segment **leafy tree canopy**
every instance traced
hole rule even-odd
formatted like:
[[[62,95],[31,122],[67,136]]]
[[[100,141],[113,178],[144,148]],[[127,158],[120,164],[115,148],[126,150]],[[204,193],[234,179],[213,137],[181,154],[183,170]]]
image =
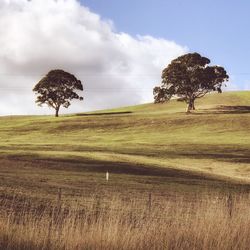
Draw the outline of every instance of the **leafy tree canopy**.
[[[83,97],[79,96],[76,91],[82,91],[83,87],[81,81],[77,79],[74,75],[59,69],[55,70],[52,70],[36,84],[33,90],[37,95],[36,103],[41,107],[44,103],[50,107],[54,108],[56,112],[55,116],[57,117],[61,106],[67,108],[71,105],[70,100],[75,99],[83,100]]]
[[[189,53],[175,59],[163,70],[162,75],[162,82],[161,86],[156,86],[153,91],[155,103],[160,103],[165,102],[169,100],[174,96],[184,101],[188,104],[187,109],[187,113],[195,109],[194,103],[195,99],[200,98],[210,92],[215,91],[222,92],[222,86],[223,82],[228,81],[229,77],[226,71],[223,67],[217,66],[209,66],[210,61],[208,58],[204,57],[197,53]]]

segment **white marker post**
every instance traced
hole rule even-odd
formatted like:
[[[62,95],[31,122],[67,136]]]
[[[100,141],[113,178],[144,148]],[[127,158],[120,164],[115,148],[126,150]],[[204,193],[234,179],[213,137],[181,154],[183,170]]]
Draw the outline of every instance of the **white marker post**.
[[[109,181],[109,172],[107,170],[106,175],[106,181]]]

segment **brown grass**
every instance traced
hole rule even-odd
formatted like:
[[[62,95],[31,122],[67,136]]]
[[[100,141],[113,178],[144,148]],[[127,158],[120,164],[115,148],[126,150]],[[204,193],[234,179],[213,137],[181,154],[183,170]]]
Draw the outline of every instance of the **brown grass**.
[[[248,194],[234,195],[232,199],[232,207],[228,201],[228,196],[224,194],[210,195],[202,198],[198,197],[191,201],[181,197],[158,197],[140,196],[131,198],[115,195],[111,197],[94,197],[86,199],[77,200],[73,203],[62,202],[58,201],[46,203],[42,202],[32,203],[16,195],[9,197],[2,197],[1,201],[0,232],[0,249],[221,249],[249,249],[250,241],[250,223],[249,198]]]

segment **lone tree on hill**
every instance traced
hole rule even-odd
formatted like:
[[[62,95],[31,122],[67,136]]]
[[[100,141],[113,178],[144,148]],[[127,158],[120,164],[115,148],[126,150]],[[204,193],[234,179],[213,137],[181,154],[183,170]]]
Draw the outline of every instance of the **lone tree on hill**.
[[[213,91],[222,92],[222,85],[224,81],[228,81],[229,77],[226,71],[223,67],[217,66],[207,66],[210,62],[209,58],[203,57],[197,53],[189,53],[175,59],[163,70],[162,75],[162,82],[161,86],[155,87],[153,91],[155,103],[160,103],[165,102],[171,99],[171,97],[176,96],[179,100],[187,102],[187,113],[190,113],[191,110],[195,110],[195,104],[194,106],[195,99],[200,98],[204,96],[208,93]]]
[[[56,112],[54,116],[58,117],[59,110],[61,106],[68,108],[72,99],[76,99],[83,100],[83,97],[79,96],[75,91],[82,91],[83,87],[80,80],[79,80],[73,75],[69,73],[62,70],[56,69],[58,70],[52,70],[36,84],[33,90],[37,95],[36,103],[40,106],[46,104],[50,107],[54,108]]]

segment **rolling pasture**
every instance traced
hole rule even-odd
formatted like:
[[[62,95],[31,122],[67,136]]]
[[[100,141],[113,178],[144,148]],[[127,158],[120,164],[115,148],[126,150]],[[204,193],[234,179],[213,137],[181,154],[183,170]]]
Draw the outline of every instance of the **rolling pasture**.
[[[142,249],[247,249],[250,243],[250,212],[248,208],[250,201],[250,92],[228,92],[221,94],[211,94],[197,101],[195,113],[189,115],[185,114],[185,104],[176,100],[163,104],[147,104],[95,112],[67,115],[56,118],[49,116],[18,116],[0,117],[0,247],[7,249]],[[106,171],[110,172],[110,181],[105,180]]]

